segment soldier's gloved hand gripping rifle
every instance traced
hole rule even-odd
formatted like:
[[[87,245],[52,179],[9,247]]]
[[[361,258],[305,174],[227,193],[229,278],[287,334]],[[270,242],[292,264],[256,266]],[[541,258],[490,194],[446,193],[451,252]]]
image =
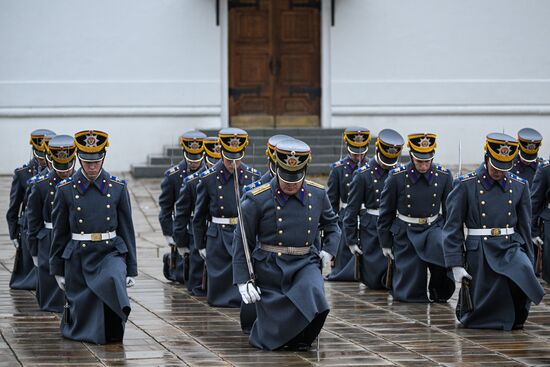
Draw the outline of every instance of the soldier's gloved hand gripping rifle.
[[[243,285],[239,285],[239,291],[245,303],[253,303],[260,300],[261,290],[255,285],[255,276],[252,263],[243,221],[243,217],[240,202],[240,190],[238,178],[238,169],[235,160],[232,160],[233,168],[234,188],[237,208],[238,222],[240,229],[245,257],[249,276],[249,280]]]

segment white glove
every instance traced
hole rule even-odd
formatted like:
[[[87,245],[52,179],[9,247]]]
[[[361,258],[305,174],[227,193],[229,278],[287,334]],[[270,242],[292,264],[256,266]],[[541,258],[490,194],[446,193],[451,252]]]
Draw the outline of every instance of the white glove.
[[[390,257],[393,261],[394,259],[394,257],[393,252],[391,248],[382,248],[383,255],[386,257]]]
[[[363,253],[361,249],[360,249],[358,245],[351,245],[350,244],[349,249],[353,255],[363,255]]]
[[[55,279],[59,287],[62,291],[65,291],[65,277],[63,276],[55,275]]]
[[[460,283],[461,283],[463,278],[467,278],[471,280],[472,278],[470,274],[468,274],[464,267],[453,267],[452,269],[454,280],[455,278],[455,282]]]
[[[202,258],[204,260],[206,260],[207,253],[206,252],[206,248],[202,249],[200,249],[198,250],[199,254]]]
[[[36,267],[38,266],[38,257],[36,256],[32,256],[32,260],[34,264],[35,268]]]
[[[189,247],[176,247],[177,252],[181,255],[187,254],[191,252],[190,251]]]
[[[259,288],[255,286],[251,281],[248,282],[244,284],[238,284],[238,289],[241,295],[242,299],[245,304],[255,303],[256,302],[261,300],[260,296],[261,292]]]
[[[544,243],[540,236],[536,236],[538,237],[532,238],[532,242],[536,245],[538,246],[542,246]]]
[[[18,239],[13,239],[11,240],[13,244],[16,249],[19,248],[19,243]]]
[[[164,236],[165,239],[168,245],[171,246],[176,244],[172,236]]]
[[[323,268],[329,265],[333,257],[331,254],[323,250],[322,250],[319,255],[319,256],[321,259]]]
[[[127,288],[133,287],[135,284],[136,283],[134,278],[132,277],[126,277],[126,284]]]

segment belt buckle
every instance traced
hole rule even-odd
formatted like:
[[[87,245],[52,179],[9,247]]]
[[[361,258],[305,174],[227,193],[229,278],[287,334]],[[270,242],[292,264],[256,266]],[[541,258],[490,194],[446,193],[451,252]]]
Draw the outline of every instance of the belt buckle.
[[[229,218],[229,224],[234,225],[236,225],[238,222],[238,218],[232,217],[233,218]]]
[[[492,228],[491,231],[491,236],[500,236],[501,234],[501,229],[499,228]]]
[[[102,234],[100,233],[92,233],[91,236],[91,241],[95,242],[103,240],[102,239]]]
[[[418,221],[419,224],[427,224],[428,222],[428,218],[419,218]]]

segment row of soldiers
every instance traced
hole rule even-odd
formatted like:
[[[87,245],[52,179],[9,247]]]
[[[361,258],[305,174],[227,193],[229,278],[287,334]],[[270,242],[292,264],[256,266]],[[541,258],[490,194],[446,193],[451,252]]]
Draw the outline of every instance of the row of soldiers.
[[[388,289],[395,300],[406,302],[447,302],[455,290],[455,281],[461,284],[461,299],[469,299],[472,307],[465,308],[462,301],[457,306],[457,318],[467,327],[510,329],[523,327],[531,302],[539,303],[544,292],[535,276],[533,243],[537,245],[539,258],[544,256],[541,227],[548,202],[545,169],[550,164],[537,157],[542,138],[534,129],[521,129],[517,139],[504,134],[494,133],[487,135],[484,160],[476,171],[453,179],[450,171],[434,163],[436,134],[410,134],[407,139],[411,163],[398,165],[406,141],[395,130],[385,129],[378,134],[373,158],[366,159],[371,134],[366,128],[347,128],[343,135],[349,155],[332,165],[327,188],[305,179],[311,153],[307,144],[287,136],[277,134],[268,140],[266,151],[268,170],[259,180],[259,172],[241,163],[248,140],[246,132],[239,129],[222,129],[217,139],[192,132],[182,135],[184,161],[166,172],[161,188],[159,220],[167,242],[175,250],[165,256],[165,274],[168,279],[182,281],[194,295],[206,295],[209,305],[223,307],[241,307],[242,330],[250,334],[250,344],[263,349],[295,348],[307,349],[320,330],[328,313],[319,266],[333,261],[333,268],[326,280],[359,280],[372,289]],[[206,153],[206,163],[202,167],[197,143],[202,139]],[[528,182],[540,182],[534,186],[532,215]]]
[[[100,344],[122,340],[126,321],[130,312],[130,304],[126,288],[134,285],[137,274],[136,248],[129,193],[125,182],[109,174],[103,167],[108,141],[108,133],[96,130],[81,131],[73,135],[57,135],[47,128],[31,132],[32,158],[28,163],[15,170],[12,183],[7,218],[10,237],[17,250],[9,286],[13,289],[36,290],[36,299],[41,310],[62,313],[61,334],[66,338]],[[81,167],[76,171],[77,159]]]
[[[457,306],[457,317],[466,327],[508,329],[520,328],[526,320],[531,302],[538,303],[544,292],[535,276],[533,243],[540,245],[539,258],[545,259],[546,225],[550,163],[536,158],[543,137],[532,129],[521,130],[518,139],[499,133],[487,135],[484,160],[476,171],[453,180],[449,171],[433,163],[436,145],[435,134],[411,134],[407,139],[411,162],[401,167],[398,163],[405,141],[396,131],[387,128],[378,134],[372,159],[365,161],[371,133],[365,128],[346,128],[344,138],[349,155],[332,166],[327,189],[305,178],[311,157],[310,146],[299,140],[279,134],[270,138],[267,145],[268,171],[263,175],[241,162],[248,144],[248,133],[231,127],[210,138],[195,130],[180,137],[185,159],[167,172],[162,184],[160,222],[165,239],[173,249],[165,258],[165,275],[172,280],[183,281],[193,295],[205,295],[210,306],[241,307],[242,330],[250,334],[250,344],[263,349],[307,350],[322,328],[329,311],[323,288],[322,267],[336,261],[328,280],[360,280],[372,289],[389,288],[394,300],[409,302],[446,302],[455,291],[455,281],[462,284],[461,298],[471,299],[471,307]],[[126,287],[134,285],[138,267],[127,184],[102,170],[109,138],[106,133],[95,130],[59,137],[44,131],[32,132],[33,156],[30,164],[15,172],[8,215],[10,236],[18,249],[11,284],[12,288],[45,289],[36,293],[41,307],[65,308],[61,328],[64,337],[98,343],[121,340],[130,310]],[[508,171],[519,169],[536,169],[531,197],[527,181]],[[29,180],[41,163],[51,169]],[[76,158],[82,167],[73,174]],[[41,271],[36,279],[34,261]]]

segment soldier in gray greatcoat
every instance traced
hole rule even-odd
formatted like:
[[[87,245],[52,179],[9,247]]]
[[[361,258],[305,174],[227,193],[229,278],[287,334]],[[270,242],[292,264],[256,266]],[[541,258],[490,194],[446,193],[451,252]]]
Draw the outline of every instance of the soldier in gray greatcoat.
[[[485,149],[486,153],[484,161],[475,171],[458,178],[447,200],[447,219],[444,229],[444,246],[446,266],[452,269],[454,279],[460,283],[466,278],[470,280],[469,289],[462,287],[461,292],[468,291],[472,301],[472,309],[463,309],[460,301],[457,305],[457,318],[466,328],[497,329],[509,330],[522,328],[528,316],[531,303],[539,303],[545,294],[534,273],[533,246],[531,242],[531,206],[527,181],[507,171],[512,169],[514,158],[518,151],[518,143],[516,139],[501,133],[487,134]]]

